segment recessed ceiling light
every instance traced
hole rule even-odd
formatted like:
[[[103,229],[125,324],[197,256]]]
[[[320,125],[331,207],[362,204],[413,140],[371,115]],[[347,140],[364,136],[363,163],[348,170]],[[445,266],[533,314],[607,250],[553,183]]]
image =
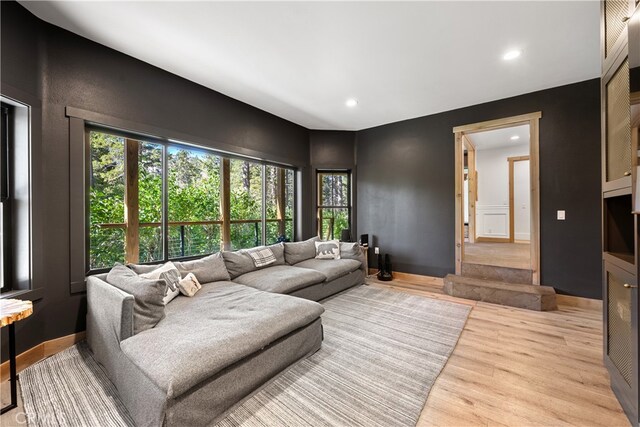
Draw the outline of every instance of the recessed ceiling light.
[[[520,139],[520,136],[516,135],[513,136],[512,137],[511,135],[510,140],[514,141]]]
[[[521,55],[521,51],[519,50],[512,50],[507,52],[503,55],[503,59],[506,60],[512,60],[517,58]]]
[[[352,98],[348,99],[347,99],[345,103],[346,106],[352,108],[356,106],[357,106],[358,102],[356,99]]]

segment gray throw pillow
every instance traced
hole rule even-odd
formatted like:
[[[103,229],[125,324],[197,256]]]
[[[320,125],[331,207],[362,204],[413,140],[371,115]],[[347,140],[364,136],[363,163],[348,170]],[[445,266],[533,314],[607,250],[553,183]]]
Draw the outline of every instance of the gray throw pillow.
[[[360,245],[356,242],[351,243],[349,242],[340,242],[340,252],[341,258],[346,259],[352,259],[359,260],[361,256],[362,252]]]
[[[284,244],[282,243],[277,243],[272,245],[270,245],[266,247],[270,248],[274,255],[276,259],[276,262],[271,264],[272,266],[275,265],[285,265]]]
[[[366,256],[360,245],[356,242],[352,243],[342,242],[340,244],[340,255],[342,259],[351,259],[356,260],[361,262],[361,268],[364,269],[366,262]]]
[[[149,273],[162,266],[164,264],[161,263],[157,264],[127,264],[126,266],[138,274],[144,274]]]
[[[134,296],[134,313],[133,317],[134,330],[134,334],[153,328],[165,315],[164,311],[165,305],[163,301],[167,287],[167,285],[164,279],[147,279],[139,276],[137,273],[126,266],[117,263],[109,272],[107,276],[107,282],[113,286]]]
[[[201,284],[220,281],[226,281],[230,280],[230,276],[221,253],[217,253],[195,260],[178,262],[174,261],[174,263],[180,272],[183,278],[190,273],[193,273]]]
[[[299,242],[284,242],[284,254],[286,262],[290,265],[293,265],[311,258],[315,258],[316,254],[315,242],[320,240],[317,236],[305,241]]]
[[[227,270],[232,279],[239,277],[239,276],[257,269],[254,262],[253,258],[244,251],[240,250],[238,251],[226,251],[222,253]]]

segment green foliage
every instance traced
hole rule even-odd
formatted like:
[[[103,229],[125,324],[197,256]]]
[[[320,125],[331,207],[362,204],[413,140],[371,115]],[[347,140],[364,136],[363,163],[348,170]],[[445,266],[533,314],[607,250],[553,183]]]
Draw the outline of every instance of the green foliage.
[[[327,206],[320,208],[322,218],[321,229],[321,238],[340,239],[342,229],[350,229],[349,212],[348,207],[350,206],[349,181],[349,175],[345,172],[329,172],[319,174],[319,179],[321,183],[321,206]]]
[[[219,251],[221,243],[221,225],[217,223],[195,224],[171,224],[176,222],[221,221],[221,158],[205,151],[170,146],[167,150],[167,176],[169,236],[169,258],[206,254]],[[90,243],[90,268],[106,268],[125,259],[125,226],[106,228],[103,224],[124,224],[124,205],[125,185],[124,166],[125,138],[91,131]],[[142,142],[139,153],[139,220],[140,262],[150,262],[163,259],[162,221],[162,145]],[[230,172],[231,192],[231,242],[234,249],[251,247],[261,244],[262,228],[262,165],[242,160],[232,159]],[[277,167],[265,166],[265,204],[266,218],[277,219]],[[293,171],[286,171],[286,218],[293,218]],[[279,236],[277,222],[267,222],[267,243],[274,243]],[[287,235],[291,237],[293,232],[293,221],[286,221]],[[233,220],[256,220],[248,223],[233,223]]]

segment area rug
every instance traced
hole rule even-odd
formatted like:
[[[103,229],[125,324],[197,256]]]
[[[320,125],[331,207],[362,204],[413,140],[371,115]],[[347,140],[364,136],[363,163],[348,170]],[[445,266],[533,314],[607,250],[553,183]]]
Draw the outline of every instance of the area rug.
[[[117,391],[99,364],[93,359],[92,354],[85,340],[22,371],[19,376],[25,413],[28,425],[33,427],[40,426],[44,427],[75,426],[81,427],[90,426],[111,427],[134,426],[133,421],[118,396]]]
[[[246,426],[415,426],[430,390],[456,344],[470,311],[469,306],[372,287],[364,285],[322,302],[326,310],[323,315],[324,339],[321,350],[288,369],[234,409],[219,423],[219,427]],[[82,343],[23,371],[21,378],[25,408],[30,426],[70,425],[85,426],[126,426],[133,425],[117,395],[114,387],[91,357],[86,345]]]

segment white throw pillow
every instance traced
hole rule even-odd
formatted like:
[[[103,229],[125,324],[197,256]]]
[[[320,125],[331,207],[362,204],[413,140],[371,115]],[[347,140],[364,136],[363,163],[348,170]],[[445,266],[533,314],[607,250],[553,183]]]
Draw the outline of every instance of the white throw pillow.
[[[331,240],[327,241],[315,241],[316,254],[315,259],[340,259],[340,244],[339,240]]]
[[[180,294],[178,286],[181,276],[180,272],[172,262],[167,262],[167,263],[156,269],[150,272],[138,275],[141,277],[149,279],[164,279],[167,283],[167,287],[163,301],[165,305],[167,304]]]
[[[189,297],[191,297],[202,288],[201,284],[193,273],[189,273],[185,278],[179,281],[178,286],[181,293]]]

